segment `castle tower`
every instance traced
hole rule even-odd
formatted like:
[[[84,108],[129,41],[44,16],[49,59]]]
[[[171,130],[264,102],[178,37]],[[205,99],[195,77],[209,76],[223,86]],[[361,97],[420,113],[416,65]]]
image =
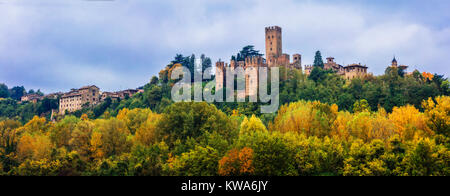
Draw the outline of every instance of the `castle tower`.
[[[265,30],[266,50],[266,56],[267,62],[269,66],[273,66],[276,62],[276,59],[282,55],[282,30],[280,27],[276,26],[271,26],[273,27],[266,27]]]
[[[219,60],[220,61],[216,62],[216,72],[215,76],[216,82],[216,91],[220,91],[219,90],[224,88],[225,78],[225,63]]]
[[[298,69],[302,69],[301,60],[301,55],[299,54],[294,54],[293,57],[293,68]]]
[[[327,63],[331,64],[334,63],[334,59],[336,58],[332,57],[328,57],[327,59]]]
[[[391,65],[393,67],[397,67],[398,65],[398,63],[395,57],[395,55]]]

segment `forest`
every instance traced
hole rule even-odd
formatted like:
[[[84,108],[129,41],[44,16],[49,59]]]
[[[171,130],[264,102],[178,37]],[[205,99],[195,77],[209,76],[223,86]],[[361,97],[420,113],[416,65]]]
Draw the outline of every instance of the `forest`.
[[[280,108],[276,114],[259,114],[260,103],[219,103],[191,102],[173,103],[170,98],[170,90],[175,81],[168,79],[174,67],[182,65],[194,70],[204,70],[212,65],[210,59],[203,55],[203,69],[195,69],[193,62],[194,56],[177,55],[160,73],[143,86],[144,92],[115,102],[109,99],[102,103],[64,116],[59,116],[52,122],[47,112],[54,107],[51,103],[17,103],[13,98],[5,96],[0,100],[0,175],[27,176],[186,176],[428,176],[450,176],[449,161],[450,108],[449,83],[442,75],[416,72],[411,74],[392,68],[387,68],[385,74],[378,76],[369,76],[348,81],[329,70],[323,70],[318,65],[308,77],[300,71],[280,69]],[[236,57],[243,58],[247,55],[259,55],[250,47],[245,47]]]

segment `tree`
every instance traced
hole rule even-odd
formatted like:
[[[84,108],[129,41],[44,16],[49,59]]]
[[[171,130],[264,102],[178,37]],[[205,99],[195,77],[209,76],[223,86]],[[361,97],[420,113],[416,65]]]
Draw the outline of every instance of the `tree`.
[[[13,99],[17,100],[21,100],[21,97],[25,95],[26,93],[25,88],[22,86],[18,87],[20,86],[16,86],[11,89],[10,90],[10,97]]]
[[[403,160],[402,165],[404,165],[406,173],[412,176],[447,176],[450,174],[449,167],[449,162],[450,154],[448,149],[441,145],[436,145],[431,139],[427,138],[421,138],[415,145],[407,154]]]
[[[353,111],[354,113],[363,112],[370,112],[371,110],[371,109],[367,101],[368,100],[362,99],[357,101],[356,101],[353,106]]]
[[[17,150],[17,157],[19,161],[24,161],[28,159],[37,161],[38,160],[45,159],[49,159],[51,154],[52,147],[53,147],[51,142],[48,136],[41,134],[43,133],[37,133],[33,134],[25,133],[20,139],[18,143]]]
[[[172,158],[168,160],[166,165],[165,170],[168,175],[183,176],[212,176],[217,175],[218,163],[220,158],[218,152],[214,149],[208,146],[206,147],[197,146],[188,152],[182,154],[181,156]]]
[[[435,98],[436,102],[431,98],[425,101],[425,99],[422,104],[422,105],[425,110],[425,115],[428,117],[429,121],[428,125],[434,132],[438,134],[442,134],[449,138],[450,134],[450,97],[442,96],[440,96]]]
[[[65,147],[69,147],[69,142],[71,139],[73,130],[74,130],[80,120],[74,116],[66,116],[64,119],[57,123],[53,126],[50,133],[50,137],[52,141],[58,148]]]
[[[321,53],[320,51],[317,51],[315,54],[314,64],[312,64],[316,67],[319,67],[323,69],[324,67],[324,65]]]
[[[127,139],[130,133],[126,125],[123,121],[118,120],[113,118],[106,120],[97,120],[96,122],[97,132],[94,132],[91,140],[91,144],[94,148],[94,153],[98,153],[103,156],[108,157],[114,155],[119,155],[126,152],[129,152],[131,147],[131,141]]]
[[[158,124],[157,129],[159,131],[158,136],[159,140],[164,140],[169,146],[173,147],[173,143],[177,140],[181,140],[183,143],[189,138],[197,139],[202,136],[207,132],[211,133],[216,132],[223,135],[228,139],[231,137],[234,129],[233,124],[228,117],[214,106],[204,102],[197,103],[195,102],[178,102],[167,107],[161,119]]]
[[[163,97],[162,96],[162,88],[159,86],[153,86],[146,92],[145,97],[144,97],[147,103],[150,107],[150,108],[155,109],[158,104],[159,103],[160,103]]]
[[[253,163],[252,165],[253,159],[253,151],[251,148],[245,147],[240,150],[234,149],[233,149],[228,152],[227,155],[222,158],[219,162],[219,169],[218,174],[224,176],[238,176],[249,175],[253,174],[254,170]]]
[[[117,119],[123,121],[127,126],[131,134],[135,134],[136,132],[142,125],[144,123],[147,121],[148,117],[152,112],[150,109],[142,109],[138,108],[130,110],[126,108],[125,108],[121,110],[120,110],[117,116]]]
[[[82,159],[86,160],[91,157],[91,147],[90,142],[92,138],[92,134],[94,130],[95,126],[94,123],[87,119],[84,120],[80,121],[79,121],[74,129],[71,134],[71,138],[68,143],[71,149],[74,151],[78,152],[78,153]]]
[[[142,123],[142,124],[137,130],[134,138],[135,142],[144,146],[150,146],[155,143],[156,143],[157,139],[156,135],[157,133],[157,126],[161,118],[161,115],[155,113],[149,112],[146,118],[146,121]]]
[[[8,88],[5,84],[1,83],[0,84],[0,98],[8,98],[9,96],[9,92]]]
[[[263,55],[258,52],[260,51],[254,50],[254,46],[250,45],[246,45],[248,46],[243,47],[241,51],[237,54],[237,58],[233,56],[232,59],[234,58],[235,60],[239,61],[243,61],[248,57],[261,56]]]
[[[151,78],[151,79],[149,84],[152,85],[157,85],[159,80],[158,77],[154,76]]]

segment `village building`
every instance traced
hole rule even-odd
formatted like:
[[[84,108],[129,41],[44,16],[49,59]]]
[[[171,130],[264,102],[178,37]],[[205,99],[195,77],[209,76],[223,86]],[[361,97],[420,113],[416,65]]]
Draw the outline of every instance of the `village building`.
[[[41,95],[33,93],[34,94],[28,94],[21,97],[21,102],[30,102],[37,103],[38,101],[43,99],[43,97]]]
[[[115,92],[102,92],[101,95],[101,100],[102,102],[106,100],[105,99],[109,97],[110,98],[113,100],[117,101],[118,100],[122,100],[126,98],[127,97],[131,97],[135,94],[141,91],[137,90],[138,89],[128,89],[126,90]]]
[[[361,65],[360,63],[356,64],[356,63],[345,66],[338,64],[334,61],[335,57],[328,57],[326,63],[324,63],[324,69],[327,70],[332,70],[346,79],[350,80],[356,78],[361,78],[369,74],[367,72],[368,68],[366,65]],[[313,65],[309,65],[305,66],[305,75],[309,75],[314,67]]]
[[[66,110],[68,112],[73,112],[79,110],[83,108],[83,106],[92,106],[97,105],[100,101],[100,92],[98,87],[94,85],[90,85],[92,86],[86,86],[79,89],[73,89],[69,92],[62,95],[60,99],[59,110],[59,114],[65,114]]]

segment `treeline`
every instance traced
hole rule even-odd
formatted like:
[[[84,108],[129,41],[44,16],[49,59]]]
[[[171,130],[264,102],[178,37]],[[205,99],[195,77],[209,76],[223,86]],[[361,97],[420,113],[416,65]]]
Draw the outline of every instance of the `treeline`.
[[[301,100],[314,101],[331,104],[337,104],[341,110],[353,111],[353,104],[359,100],[365,99],[372,110],[377,111],[380,107],[390,113],[395,106],[403,106],[410,104],[423,111],[421,104],[422,100],[439,96],[450,96],[450,82],[442,75],[426,73],[421,73],[416,70],[411,74],[407,74],[402,70],[394,68],[387,68],[385,74],[380,76],[369,76],[362,78],[357,78],[349,81],[329,70],[321,69],[322,59],[319,54],[315,60],[317,64],[310,75],[303,74],[301,70],[288,70],[280,67],[280,106]],[[143,86],[144,92],[123,100],[114,101],[109,99],[99,105],[85,108],[71,114],[79,117],[83,114],[87,114],[90,119],[100,118],[106,116],[116,116],[120,110],[127,108],[131,109],[140,108],[149,108],[156,113],[162,113],[166,107],[173,103],[171,99],[171,90],[176,81],[170,79],[171,73],[176,67],[185,66],[192,72],[201,70],[205,71],[212,66],[211,58],[201,55],[202,62],[201,67],[195,67],[195,55],[185,56],[178,54],[158,75],[151,78],[150,82]],[[54,105],[59,100],[46,100],[45,105],[39,102],[35,105],[28,103],[18,104],[13,101],[21,98],[16,94],[17,99],[0,99],[0,118],[18,119],[25,123],[36,115],[46,117],[49,121],[51,109],[57,109]],[[255,115],[263,120],[266,125],[275,118],[275,114],[260,114],[260,105],[266,103],[238,103],[213,103],[216,107],[228,115],[237,114],[243,114],[248,116]],[[262,55],[251,46],[245,46],[233,59],[241,59],[245,57]],[[0,98],[3,92],[25,92],[20,86],[10,89],[0,86]],[[204,85],[214,79],[205,80]]]
[[[31,89],[27,92],[25,88],[22,86],[16,86],[10,89],[9,89],[7,85],[5,84],[0,83],[0,98],[10,98],[16,100],[21,100],[21,97],[28,94],[37,94],[42,96],[44,95],[39,89],[36,91],[32,89]]]
[[[14,119],[20,121],[21,123],[25,123],[32,119],[35,116],[42,116],[50,119],[52,109],[58,109],[59,100],[50,98],[44,98],[36,103],[28,102],[20,102],[22,97],[28,94],[36,94],[41,96],[45,95],[39,90],[35,91],[36,90],[31,89],[27,92],[23,86],[16,86],[10,89],[4,84],[0,84],[0,120],[10,119]]]
[[[153,112],[149,109],[123,109],[114,117],[105,117],[90,120],[85,113],[81,118],[67,116],[59,122],[48,122],[43,118],[35,117],[24,125],[14,120],[0,121],[0,175],[136,175],[203,176],[228,175],[237,176],[262,175],[266,176],[355,175],[397,176],[401,175],[424,176],[450,176],[450,153],[449,149],[450,117],[450,97],[442,96],[424,100],[421,105],[423,112],[411,105],[394,107],[392,112],[387,112],[381,108],[377,111],[371,111],[367,103],[360,101],[354,104],[355,112],[340,111],[338,106],[319,102],[300,101],[287,104],[281,107],[273,122],[266,127],[258,117],[241,115],[227,115],[213,105],[205,103],[176,103],[168,106],[162,114]]]

